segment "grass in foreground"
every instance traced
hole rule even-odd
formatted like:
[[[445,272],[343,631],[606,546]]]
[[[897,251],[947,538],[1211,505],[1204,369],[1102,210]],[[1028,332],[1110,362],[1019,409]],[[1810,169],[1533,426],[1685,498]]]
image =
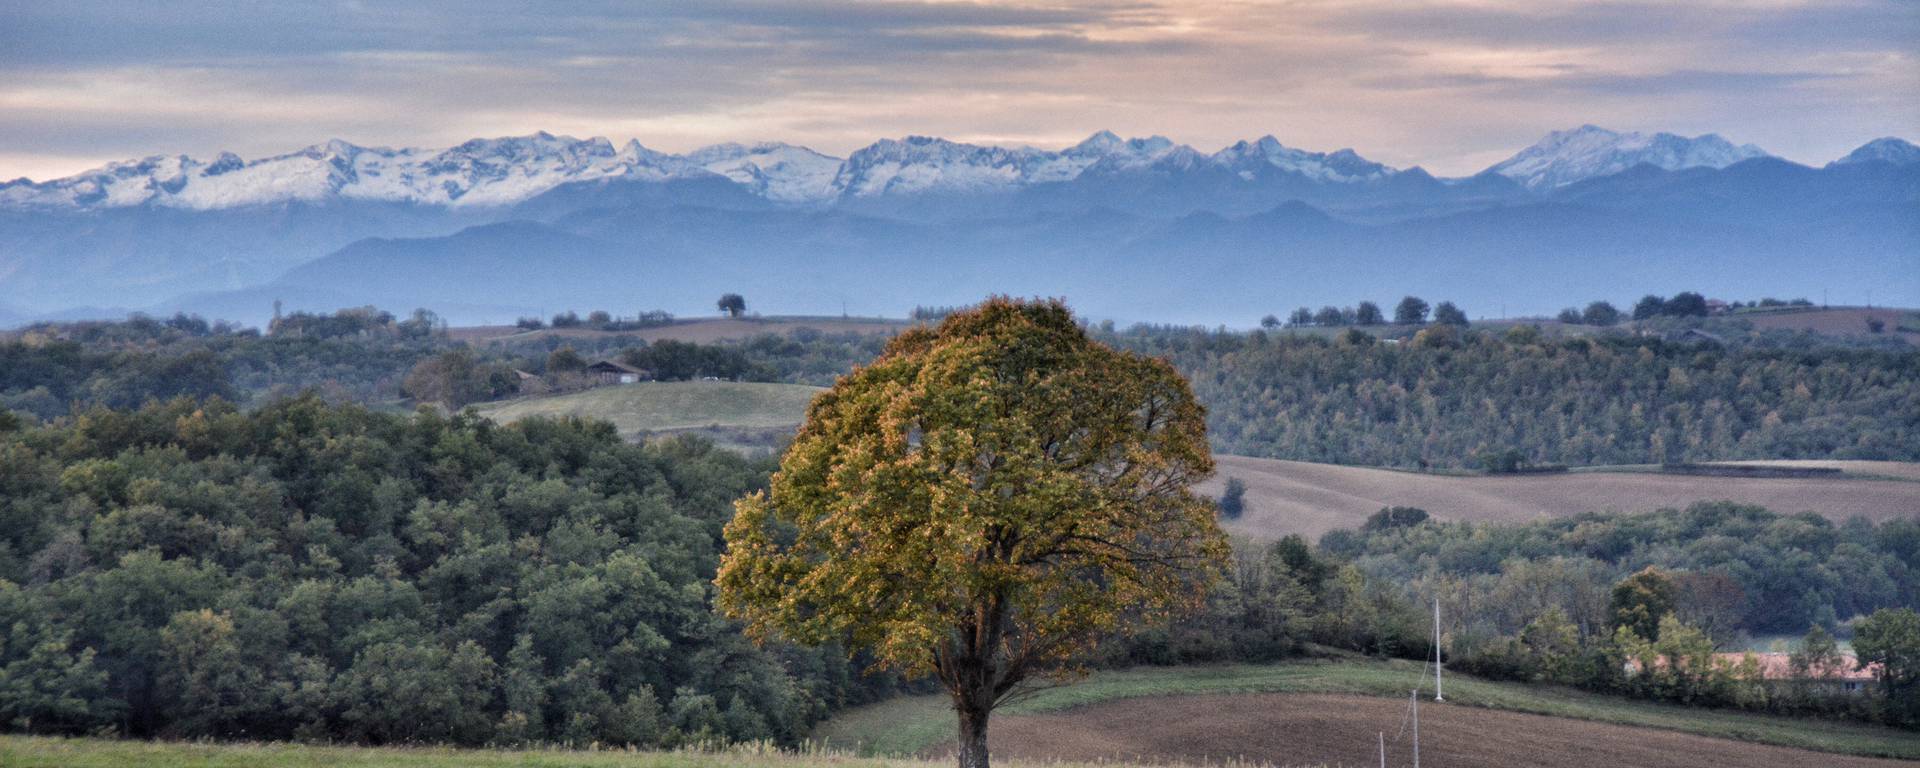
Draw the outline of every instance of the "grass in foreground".
[[[820,388],[792,384],[701,381],[682,382],[649,382],[636,384],[605,386],[567,394],[513,400],[474,406],[482,414],[502,424],[531,416],[579,416],[611,421],[623,436],[630,437],[650,432],[715,427],[768,428],[797,426],[803,419],[806,407]]]
[[[1851,755],[1920,759],[1920,734],[1872,725],[1694,708],[1632,700],[1562,688],[1486,681],[1458,675],[1447,675],[1446,692],[1449,705],[1478,707],[1668,730],[1699,735]],[[1219,665],[1121,670],[1097,673],[1077,684],[1049,689],[999,709],[1000,714],[1044,713],[1133,697],[1247,693],[1322,693],[1404,697],[1420,683],[1422,667],[1409,661],[1301,661],[1267,665]],[[842,713],[815,732],[815,739],[830,747],[880,755],[913,754],[953,737],[954,716],[942,694],[902,698]]]
[[[766,747],[747,747],[715,752],[683,751],[488,750],[417,747],[348,747],[289,744],[222,744],[15,736],[0,736],[0,766],[11,768],[576,768],[937,768],[951,764],[950,760],[861,757],[823,751],[784,752]],[[995,760],[1006,767],[1095,768],[1068,763]],[[1120,768],[1117,763],[1101,763],[1098,768]],[[1254,764],[1226,763],[1228,767]]]

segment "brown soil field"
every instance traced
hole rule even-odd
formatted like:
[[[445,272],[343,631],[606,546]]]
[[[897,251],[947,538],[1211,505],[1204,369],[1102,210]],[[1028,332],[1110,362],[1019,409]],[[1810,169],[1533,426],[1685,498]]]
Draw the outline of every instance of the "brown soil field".
[[[1225,455],[1216,455],[1217,475],[1199,487],[1200,492],[1217,497],[1229,476],[1247,483],[1246,514],[1224,526],[1231,532],[1263,540],[1297,533],[1313,538],[1333,529],[1358,527],[1367,516],[1386,506],[1416,506],[1443,520],[1516,522],[1596,511],[1636,512],[1687,505],[1702,500],[1727,500],[1760,505],[1781,513],[1814,511],[1838,522],[1856,515],[1875,521],[1920,516],[1920,481],[1854,477],[1770,479],[1713,477],[1627,472],[1595,472],[1510,476],[1450,476]],[[1891,462],[1817,462],[1855,472],[1886,476],[1920,477],[1920,465]]]
[[[715,318],[679,321],[671,325],[627,331],[603,331],[583,328],[547,329],[528,331],[512,326],[481,326],[450,328],[448,334],[455,339],[476,342],[535,339],[550,336],[566,338],[590,338],[606,336],[630,336],[652,341],[664,339],[701,343],[743,339],[767,333],[789,335],[800,328],[809,328],[828,334],[893,335],[912,325],[911,321],[855,318],[821,317],[773,317],[735,319]]]
[[[1870,334],[1867,322],[1869,318],[1880,319],[1884,324],[1883,335],[1903,339],[1911,343],[1920,344],[1920,333],[1901,332],[1897,330],[1903,323],[1910,326],[1915,324],[1916,310],[1893,308],[1833,307],[1822,309],[1794,310],[1772,312],[1737,313],[1729,317],[1749,322],[1756,329],[1771,329],[1808,330],[1823,334],[1865,336]]]
[[[1307,694],[1237,694],[1125,699],[1057,713],[995,716],[989,731],[993,755],[1034,760],[1172,762],[1220,762],[1238,759],[1278,765],[1377,766],[1379,733],[1386,732],[1389,765],[1411,765],[1411,734],[1398,735],[1407,711],[1407,701],[1372,697]],[[1430,768],[1679,768],[1774,767],[1889,768],[1913,763],[1829,754],[1659,730],[1425,702],[1421,706],[1421,764]],[[951,755],[954,746],[950,742],[928,751],[932,755]]]

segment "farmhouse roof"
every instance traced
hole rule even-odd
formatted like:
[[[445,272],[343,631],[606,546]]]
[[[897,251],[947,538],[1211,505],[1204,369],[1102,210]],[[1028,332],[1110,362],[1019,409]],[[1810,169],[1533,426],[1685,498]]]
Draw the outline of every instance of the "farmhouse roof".
[[[614,360],[607,359],[595,362],[589,365],[586,370],[599,373],[615,373],[646,374],[645,370]]]
[[[1880,664],[1870,664],[1864,669],[1859,668],[1856,657],[1849,654],[1842,654],[1840,663],[1834,667],[1809,670],[1804,678],[1837,681],[1854,681],[1865,682],[1874,680]],[[1753,653],[1758,663],[1763,679],[1772,680],[1796,679],[1791,664],[1790,654],[1778,652]],[[1717,657],[1731,664],[1741,663],[1746,653],[1718,653]]]

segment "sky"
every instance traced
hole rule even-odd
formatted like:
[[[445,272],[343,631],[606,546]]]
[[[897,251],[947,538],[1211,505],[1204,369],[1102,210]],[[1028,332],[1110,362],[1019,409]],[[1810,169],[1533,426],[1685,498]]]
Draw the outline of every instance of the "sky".
[[[1821,165],[1878,136],[1920,139],[1920,0],[1724,0],[1580,2],[1557,0],[1356,0],[1033,2],[849,2],[842,0],[705,0],[678,2],[270,2],[63,2],[0,0],[0,179],[60,177],[116,160],[155,154],[280,154],[335,138],[372,146],[449,146],[470,138],[546,132],[627,140],[672,153],[726,141],[787,141],[840,156],[882,137],[924,134],[964,141],[1059,148],[1106,128],[1128,137],[1161,134],[1205,151],[1270,133],[1289,145],[1322,152],[1349,147],[1376,161],[1457,176],[1476,172],[1555,130],[1591,123],[1618,130],[1716,133],[1800,162]]]

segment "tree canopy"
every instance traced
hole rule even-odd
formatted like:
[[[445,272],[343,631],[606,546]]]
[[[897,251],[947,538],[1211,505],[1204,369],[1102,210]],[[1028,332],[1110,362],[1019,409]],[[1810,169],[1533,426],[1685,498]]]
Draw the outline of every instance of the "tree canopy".
[[[857,370],[816,399],[768,490],[738,502],[719,576],[719,605],[761,639],[780,636],[816,643],[839,640],[872,651],[882,667],[936,677],[952,697],[960,719],[961,765],[986,766],[986,721],[992,709],[1032,681],[1070,672],[1099,639],[1139,622],[1162,619],[1199,604],[1228,551],[1211,503],[1188,489],[1212,471],[1201,409],[1171,365],[1091,342],[1062,303],[997,299],[947,318],[937,329],[917,328],[899,335],[874,364]]]

